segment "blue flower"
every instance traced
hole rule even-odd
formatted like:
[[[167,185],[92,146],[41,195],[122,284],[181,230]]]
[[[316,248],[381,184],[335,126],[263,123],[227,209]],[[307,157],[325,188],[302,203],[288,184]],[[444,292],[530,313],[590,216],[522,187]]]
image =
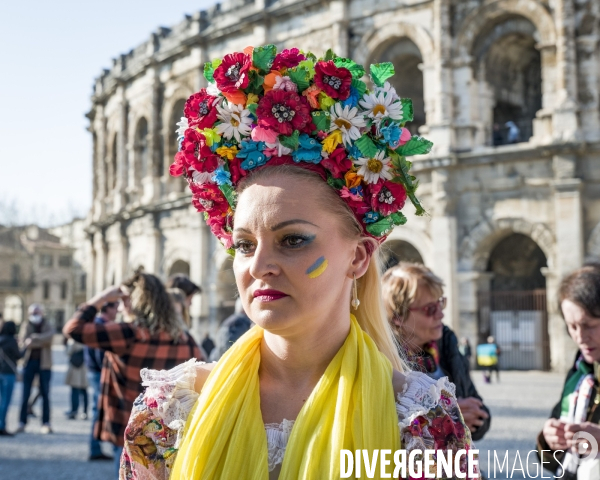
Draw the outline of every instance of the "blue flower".
[[[178,151],[180,151],[182,150],[183,142],[185,137],[184,136],[180,136],[179,138],[178,136]]]
[[[244,140],[242,143],[242,148],[235,157],[245,159],[241,164],[241,168],[245,170],[251,170],[267,163],[268,158],[262,151],[265,147],[265,142],[256,142],[248,140]]]
[[[349,157],[356,159],[360,158],[364,156],[361,152],[359,148],[354,144],[353,143],[351,147],[349,150]]]
[[[320,163],[322,159],[321,154],[322,145],[315,139],[306,134],[301,134],[299,138],[299,144],[298,149],[293,152],[292,154],[294,161],[298,163],[302,161],[316,164]]]
[[[372,211],[365,213],[364,219],[364,223],[369,224],[377,222],[380,218],[380,217],[379,213]]]
[[[358,104],[359,98],[360,96],[358,92],[354,87],[350,87],[350,92],[349,96],[346,100],[342,101],[342,106],[344,107],[348,106],[351,108],[356,107]]]
[[[390,146],[394,146],[398,144],[402,131],[402,130],[396,123],[392,123],[387,126],[381,128],[380,130],[383,135],[384,139]]]
[[[226,171],[223,167],[224,166],[219,166],[214,172],[212,179],[216,184],[220,186],[226,184],[232,185],[230,172]]]
[[[359,185],[359,186],[348,189],[354,195],[361,196],[359,197],[364,198],[364,194],[363,187]]]

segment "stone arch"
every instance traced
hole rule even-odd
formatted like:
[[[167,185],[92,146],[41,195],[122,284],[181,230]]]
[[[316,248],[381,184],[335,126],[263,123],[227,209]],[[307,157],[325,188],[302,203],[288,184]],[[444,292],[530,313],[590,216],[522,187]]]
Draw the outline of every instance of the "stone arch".
[[[520,233],[530,237],[540,247],[547,259],[548,267],[552,268],[554,247],[554,236],[551,230],[544,223],[532,223],[520,218],[505,218],[501,219],[480,222],[468,235],[462,242],[459,251],[459,269],[465,271],[474,271],[485,272],[490,254],[499,241],[514,233]]]
[[[403,227],[394,229],[386,241],[381,247],[381,251],[385,259],[391,247],[393,242],[404,242],[413,247],[426,265],[430,263],[430,253],[432,250],[431,240],[428,235],[420,230]]]
[[[185,87],[176,87],[165,101],[162,112],[162,120],[163,130],[162,134],[165,147],[163,163],[161,170],[161,174],[169,177],[169,167],[177,151],[176,124],[183,115],[183,106],[188,98],[192,94],[190,89]]]
[[[188,272],[191,267],[191,253],[187,249],[178,247],[172,245],[166,250],[161,263],[161,270],[167,277],[171,275],[171,271],[175,268],[176,271],[179,267],[175,264],[182,266],[182,262],[188,265]],[[172,273],[186,273],[180,271],[174,272]]]
[[[177,259],[170,266],[167,272],[167,276],[169,277],[176,274],[181,274],[185,275],[189,277],[190,275],[190,263],[183,260]]]
[[[540,39],[541,46],[554,45],[556,40],[556,32],[553,19],[549,12],[539,3],[533,0],[498,0],[484,5],[475,10],[463,21],[456,40],[456,53],[460,58],[469,57],[472,53],[475,40],[482,31],[491,24],[495,24],[511,16],[521,16],[529,20],[536,26]]]
[[[408,38],[417,46],[421,53],[424,65],[430,65],[434,64],[434,43],[431,34],[423,27],[418,25],[401,22],[397,23],[393,22],[366,34],[362,38],[353,56],[355,61],[360,64],[367,66],[380,54],[387,48],[395,42],[403,38]]]

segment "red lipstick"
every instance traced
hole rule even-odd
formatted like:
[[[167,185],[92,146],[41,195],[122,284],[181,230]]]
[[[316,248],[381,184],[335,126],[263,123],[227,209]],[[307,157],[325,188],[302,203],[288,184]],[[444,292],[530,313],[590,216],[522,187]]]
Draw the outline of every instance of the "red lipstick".
[[[254,298],[262,302],[271,302],[289,296],[282,292],[276,290],[270,289],[259,289],[255,290],[253,294]]]

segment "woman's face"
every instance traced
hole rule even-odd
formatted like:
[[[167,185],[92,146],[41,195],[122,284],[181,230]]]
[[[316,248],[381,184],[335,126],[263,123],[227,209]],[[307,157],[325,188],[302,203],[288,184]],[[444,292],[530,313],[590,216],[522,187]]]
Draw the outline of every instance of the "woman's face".
[[[593,317],[588,314],[585,309],[570,300],[564,300],[561,304],[562,312],[570,335],[577,344],[586,362],[591,363],[600,361],[600,318]]]
[[[358,239],[349,239],[344,236],[338,217],[330,213],[316,199],[314,182],[288,175],[280,174],[262,179],[246,188],[239,197],[236,211],[233,239],[236,252],[233,266],[244,309],[251,319],[260,326],[273,333],[282,335],[300,333],[309,328],[317,326],[316,322],[325,321],[334,313],[339,316],[340,310],[349,312],[351,284],[353,272],[359,270],[354,262],[363,254],[362,260],[368,265],[368,259]]]
[[[443,330],[443,325],[442,321],[444,314],[441,308],[436,308],[434,315],[428,316],[424,311],[424,307],[439,302],[439,297],[435,295],[425,286],[419,284],[414,302],[409,307],[411,310],[406,321],[394,320],[396,326],[400,327],[400,331],[402,335],[401,341],[411,347],[417,347],[421,348],[428,343],[439,340],[442,336]]]

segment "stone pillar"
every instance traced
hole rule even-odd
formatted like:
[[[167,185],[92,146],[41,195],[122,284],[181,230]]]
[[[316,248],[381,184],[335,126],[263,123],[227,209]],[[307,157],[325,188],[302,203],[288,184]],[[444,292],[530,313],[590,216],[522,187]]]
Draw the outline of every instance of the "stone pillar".
[[[433,240],[433,256],[436,263],[428,266],[445,282],[445,294],[448,300],[445,322],[459,335],[460,331],[458,300],[457,267],[457,222],[454,213],[454,206],[450,190],[450,172],[443,167],[432,171],[432,192],[434,207],[430,224],[430,236]]]
[[[553,132],[555,140],[562,141],[579,141],[581,136],[578,114],[577,67],[575,40],[575,14],[573,0],[557,0],[555,7],[555,20],[557,29],[556,46],[556,102],[553,117]]]
[[[126,190],[128,183],[128,178],[129,174],[128,167],[127,137],[128,123],[127,114],[128,116],[128,106],[125,91],[125,86],[122,82],[117,88],[116,97],[120,99],[119,112],[119,119],[117,137],[117,171],[115,172],[116,178],[116,186],[114,198],[114,211],[117,212],[125,207],[126,199]]]
[[[453,79],[454,89],[457,93],[454,100],[456,114],[454,117],[454,149],[458,151],[468,151],[473,149],[476,130],[475,125],[476,103],[477,99],[476,90],[474,86],[477,83],[473,77],[473,59],[469,56],[464,56],[453,60]]]
[[[201,339],[205,330],[209,314],[209,285],[207,275],[207,270],[210,259],[210,255],[208,251],[208,237],[211,233],[201,217],[191,206],[188,210],[189,222],[188,234],[191,247],[190,268],[190,276],[191,280],[202,288],[202,294],[194,296],[190,311],[192,319],[192,330],[197,339]]]
[[[335,22],[332,26],[332,40],[333,42],[330,48],[338,55],[342,57],[349,57],[349,39],[348,16],[348,6],[346,0],[332,0],[329,5],[330,17],[337,20]]]
[[[600,58],[598,52],[600,40],[600,36],[592,34],[577,38],[577,55],[579,63],[579,68],[578,72],[579,82],[580,116],[582,132],[586,142],[595,142],[600,141],[600,110],[599,106],[600,98]]]
[[[551,365],[554,370],[563,371],[569,368],[572,360],[573,344],[565,328],[564,323],[556,306],[556,294],[560,281],[566,275],[582,265],[584,254],[584,240],[581,191],[582,183],[580,179],[574,177],[576,169],[576,156],[561,156],[557,155],[553,158],[554,180],[552,184],[554,192],[554,200],[556,248],[555,264],[546,273],[548,298],[549,330],[551,354]]]
[[[148,120],[148,131],[147,142],[149,165],[147,165],[146,176],[142,180],[142,203],[146,204],[151,202],[160,196],[160,176],[158,173],[158,166],[162,164],[163,157],[161,153],[161,114],[162,98],[158,67],[152,67],[148,69],[147,74],[151,79],[151,97],[150,101],[151,105],[150,114]]]
[[[93,240],[93,246],[96,256],[95,254],[94,281],[94,290],[93,294],[97,293],[106,288],[106,284],[105,275],[106,271],[107,249],[104,232],[98,230],[94,233]]]

